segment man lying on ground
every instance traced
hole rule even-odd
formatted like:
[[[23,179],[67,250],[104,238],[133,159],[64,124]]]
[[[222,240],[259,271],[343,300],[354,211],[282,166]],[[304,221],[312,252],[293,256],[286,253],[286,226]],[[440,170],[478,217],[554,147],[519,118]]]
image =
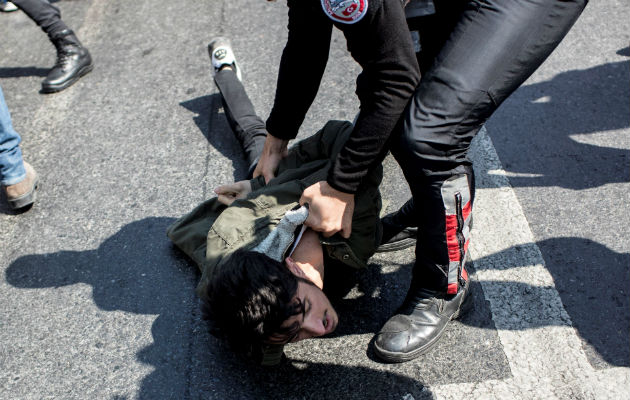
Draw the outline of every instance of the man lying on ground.
[[[294,145],[280,163],[275,178],[265,184],[264,176],[216,188],[217,197],[207,200],[169,227],[167,234],[176,245],[195,261],[202,273],[197,291],[202,300],[204,314],[216,329],[232,343],[235,349],[262,356],[262,364],[274,364],[280,361],[284,344],[331,333],[337,326],[339,318],[324,291],[324,268],[364,268],[383,238],[380,220],[381,198],[378,188],[382,178],[382,169],[380,165],[369,173],[357,195],[353,216],[352,233],[348,239],[336,235],[326,238],[302,225],[308,215],[308,207],[300,207],[298,202],[304,189],[314,183],[325,179],[334,159],[352,130],[352,123],[331,120],[318,133]],[[226,116],[243,149],[250,166],[249,173],[253,172],[266,135],[265,124],[256,114],[240,80],[241,75],[228,41],[220,37],[210,43],[209,50],[213,66],[215,82],[221,92]]]

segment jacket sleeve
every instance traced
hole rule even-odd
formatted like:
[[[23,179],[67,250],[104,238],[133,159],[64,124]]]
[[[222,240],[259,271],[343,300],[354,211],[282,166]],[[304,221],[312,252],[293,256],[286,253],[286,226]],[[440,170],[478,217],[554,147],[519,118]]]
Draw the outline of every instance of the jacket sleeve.
[[[362,67],[362,71],[357,80],[356,92],[360,101],[360,112],[352,133],[345,145],[337,156],[327,178],[329,185],[343,192],[354,194],[369,170],[381,162],[387,150],[386,144],[400,117],[420,80],[420,74],[409,30],[407,26],[403,7],[400,0],[369,1],[370,11],[358,24],[340,26],[347,40],[349,50],[354,58]]]
[[[289,10],[288,39],[281,58],[274,104],[266,123],[267,131],[274,136],[282,139],[289,140],[295,138],[308,110],[316,95],[327,63],[332,30],[332,21],[326,18],[321,11],[315,7],[320,1],[288,0]]]

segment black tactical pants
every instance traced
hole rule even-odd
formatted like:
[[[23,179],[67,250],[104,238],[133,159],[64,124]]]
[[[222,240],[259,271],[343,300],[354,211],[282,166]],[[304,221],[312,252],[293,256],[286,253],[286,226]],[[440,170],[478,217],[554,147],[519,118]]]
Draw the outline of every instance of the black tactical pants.
[[[405,113],[401,135],[393,138],[392,153],[400,164],[411,189],[416,210],[419,230],[414,271],[414,284],[455,294],[461,282],[468,278],[464,265],[469,236],[469,225],[474,194],[474,180],[471,161],[466,157],[471,140],[500,104],[534,72],[561,41],[583,10],[588,0],[493,0],[456,2],[435,0],[436,14],[410,21],[410,28],[419,30],[422,48],[420,63],[423,74],[419,85]]]
[[[51,4],[46,0],[11,0],[14,4],[31,18],[50,37],[54,38],[56,34],[68,28],[61,19],[59,9]]]
[[[236,137],[241,145],[248,163],[250,178],[261,154],[266,138],[266,126],[263,120],[257,115],[251,102],[242,84],[237,78],[235,73],[230,69],[223,69],[216,74],[215,78],[215,82],[221,93],[224,110],[228,121]]]

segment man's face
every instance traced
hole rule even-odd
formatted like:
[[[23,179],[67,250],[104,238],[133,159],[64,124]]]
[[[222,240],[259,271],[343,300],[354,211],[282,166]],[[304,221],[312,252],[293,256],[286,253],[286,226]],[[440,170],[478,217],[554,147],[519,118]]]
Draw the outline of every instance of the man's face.
[[[338,316],[327,297],[322,290],[312,284],[306,283],[302,281],[298,281],[298,286],[296,294],[296,298],[303,304],[304,312],[293,316],[286,320],[281,327],[289,327],[296,323],[298,324],[299,328],[294,336],[288,338],[284,338],[274,335],[270,338],[272,342],[280,341],[285,342],[296,342],[313,337],[319,337],[331,333],[336,329],[338,322]]]

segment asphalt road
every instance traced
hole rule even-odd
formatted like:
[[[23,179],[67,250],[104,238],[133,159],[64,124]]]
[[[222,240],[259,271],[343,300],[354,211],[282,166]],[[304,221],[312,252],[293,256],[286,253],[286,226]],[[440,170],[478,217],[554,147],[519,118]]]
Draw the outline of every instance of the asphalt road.
[[[25,214],[16,214],[0,205],[0,399],[279,399],[459,399],[463,398],[572,399],[630,399],[630,217],[630,127],[629,8],[620,0],[593,1],[555,53],[497,112],[477,138],[472,151],[478,184],[471,255],[474,274],[474,311],[452,324],[435,349],[411,362],[393,365],[377,362],[370,347],[373,335],[403,299],[414,251],[408,250],[375,256],[348,296],[334,303],[343,320],[334,336],[301,342],[286,349],[288,361],[276,369],[262,369],[236,357],[206,330],[193,290],[200,274],[165,238],[166,226],[212,194],[214,186],[245,177],[246,165],[227,124],[211,77],[206,45],[216,35],[230,36],[243,73],[244,83],[260,116],[267,117],[273,99],[279,59],[286,36],[286,4],[256,0],[155,2],[112,0],[57,1],[67,24],[76,31],[95,59],[95,70],[68,90],[52,95],[39,95],[40,82],[54,62],[54,50],[41,30],[21,12],[0,15],[0,81],[17,130],[22,134],[24,155],[43,177],[37,205]],[[307,137],[330,119],[352,119],[358,110],[353,84],[359,69],[346,52],[344,38],[336,32],[324,83],[298,137]],[[392,210],[406,200],[409,191],[394,161],[388,158],[382,192]]]

